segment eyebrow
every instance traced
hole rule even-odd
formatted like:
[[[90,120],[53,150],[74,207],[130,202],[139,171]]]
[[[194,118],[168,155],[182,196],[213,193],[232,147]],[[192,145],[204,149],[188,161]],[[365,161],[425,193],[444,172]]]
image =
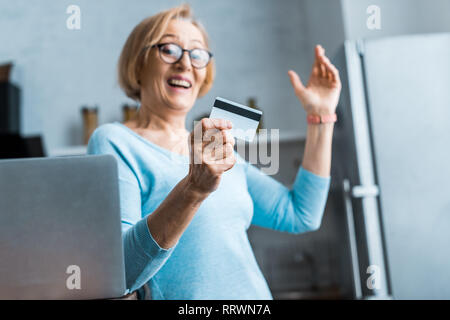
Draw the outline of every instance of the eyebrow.
[[[164,34],[161,38],[161,39],[165,37],[173,37],[179,40],[179,36],[174,34]],[[194,39],[195,40],[191,40],[191,42],[197,42],[204,46],[206,45],[200,40]]]

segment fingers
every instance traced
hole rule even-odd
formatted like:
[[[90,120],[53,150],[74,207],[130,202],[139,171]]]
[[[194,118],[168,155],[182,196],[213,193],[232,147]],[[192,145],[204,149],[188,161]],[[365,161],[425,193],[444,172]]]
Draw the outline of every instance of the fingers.
[[[320,59],[322,64],[326,70],[327,74],[325,75],[328,77],[332,77],[334,80],[337,76],[337,72],[338,73],[337,69],[335,67],[326,56],[321,56]]]
[[[219,119],[206,119],[206,118],[201,121],[201,123],[197,124],[190,136],[190,144],[195,146],[195,148],[202,148],[208,144],[213,143],[216,145],[220,145],[230,143],[234,146],[234,138],[228,130],[233,126],[229,120]]]
[[[290,80],[291,83],[295,91],[300,94],[305,90],[305,88],[299,76],[295,71],[291,70],[289,70],[288,73]]]
[[[212,135],[213,135],[219,130],[227,130],[232,128],[232,124],[231,121],[222,119],[217,119],[203,118],[194,128],[193,132],[191,134],[190,138],[192,143],[196,143],[205,140],[204,134],[208,132],[207,140],[208,142]]]
[[[320,77],[325,78],[332,82],[339,82],[339,73],[337,69],[330,61],[325,55],[325,50],[322,46],[318,45],[315,48],[315,58],[313,66],[312,75],[316,77]],[[300,78],[294,71],[290,70],[288,73],[291,81],[291,83],[296,91],[301,93],[305,88]]]
[[[236,162],[234,147],[235,142],[234,138],[228,130],[232,127],[231,122],[221,119],[203,119],[200,123],[195,126],[194,130],[191,134],[190,146],[190,160],[189,175],[200,182],[196,183],[203,189],[209,192],[213,191],[217,188],[221,175],[232,168]]]
[[[315,66],[318,70],[318,75],[322,77],[327,77],[327,71],[325,66],[323,62],[324,52],[324,48],[319,45],[318,44],[315,48]]]
[[[322,53],[321,48],[318,44],[315,48],[315,58],[313,66],[313,75],[318,77],[323,76],[322,71],[322,67],[320,61],[320,57]]]
[[[203,146],[205,146],[211,144],[217,145],[222,145],[227,143],[231,143],[234,147],[235,142],[234,138],[228,130],[208,129],[210,130],[205,131],[203,135]]]
[[[201,154],[201,164],[205,165],[211,173],[212,172],[219,175],[231,169],[234,165],[236,161],[233,143],[229,142],[218,146],[214,143],[210,144],[204,148]]]
[[[213,135],[209,141],[204,140],[203,145],[203,149],[205,154],[210,154],[214,153],[216,149],[219,150],[217,149],[223,148],[224,145],[230,145],[233,149],[235,142],[233,137],[229,132],[223,131],[218,131]]]
[[[232,124],[231,121],[222,119],[216,119],[204,118],[201,120],[201,124],[203,131],[209,130],[210,129],[227,130],[232,128]]]
[[[322,46],[318,45],[317,45],[315,49],[316,58],[315,65],[320,71],[320,76],[329,80],[333,82],[335,82],[339,81],[339,72],[335,66],[330,62],[329,58],[325,56],[325,50]]]
[[[234,149],[232,144],[230,143],[226,143],[226,144],[214,147],[209,146],[204,149],[204,160],[208,163],[213,163],[215,164],[222,163],[221,160],[226,160],[230,158],[234,153]]]
[[[222,119],[203,119],[202,124],[198,124],[191,135],[191,141],[190,145],[191,155],[191,159],[193,159],[193,164],[199,164],[216,165],[215,161],[227,159],[232,155],[234,150],[235,140],[233,136],[229,130],[222,129],[220,130],[216,128],[230,128],[230,122]],[[202,130],[204,126],[211,129]]]
[[[233,167],[236,162],[236,160],[234,150],[232,151],[230,155],[226,157],[221,160],[217,161],[216,164],[219,167],[217,168],[223,172],[225,172],[229,170]]]
[[[207,158],[206,162],[210,164],[215,170],[222,173],[227,171],[233,167],[236,161],[234,149],[231,144],[227,143],[227,144],[223,145],[219,148],[215,149],[209,160]]]
[[[320,46],[316,46],[316,59],[320,72],[320,76],[323,77],[327,77],[327,71],[326,67],[323,62],[324,52],[325,52],[323,48],[319,45]]]

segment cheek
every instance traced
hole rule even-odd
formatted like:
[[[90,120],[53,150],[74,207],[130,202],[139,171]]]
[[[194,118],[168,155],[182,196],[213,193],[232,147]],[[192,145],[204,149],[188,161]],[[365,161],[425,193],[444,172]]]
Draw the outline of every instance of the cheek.
[[[165,71],[163,67],[162,66],[154,65],[154,66],[146,68],[144,77],[146,81],[145,80],[146,89],[151,91],[154,92],[161,92],[164,86],[164,77]]]
[[[144,68],[144,74],[145,72],[144,78],[145,78],[150,81],[149,82],[149,83],[153,82],[158,79],[162,79],[167,71],[167,65],[161,62],[159,58],[153,54],[153,55],[149,56],[147,62],[147,63]]]
[[[205,82],[206,78],[206,73],[207,75],[206,69],[201,69],[203,70],[199,70],[196,77],[197,79],[197,92],[202,87]]]

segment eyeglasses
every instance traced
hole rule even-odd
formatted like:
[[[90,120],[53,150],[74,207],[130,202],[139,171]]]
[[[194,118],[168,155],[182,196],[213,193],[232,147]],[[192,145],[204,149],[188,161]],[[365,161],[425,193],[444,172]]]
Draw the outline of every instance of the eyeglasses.
[[[148,46],[143,49],[154,48],[158,48],[161,59],[165,62],[169,64],[174,64],[178,62],[182,59],[184,52],[188,52],[190,58],[191,64],[194,68],[199,69],[206,67],[209,63],[214,54],[204,49],[198,48],[192,49],[190,50],[184,49],[180,46],[174,43],[162,43]]]

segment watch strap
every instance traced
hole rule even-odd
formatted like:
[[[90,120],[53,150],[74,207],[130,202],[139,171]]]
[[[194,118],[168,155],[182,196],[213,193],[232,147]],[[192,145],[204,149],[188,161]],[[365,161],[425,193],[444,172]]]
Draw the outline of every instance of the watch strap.
[[[337,121],[337,117],[336,113],[332,114],[324,115],[319,115],[311,114],[307,116],[307,123],[310,124],[332,123],[333,123]]]

